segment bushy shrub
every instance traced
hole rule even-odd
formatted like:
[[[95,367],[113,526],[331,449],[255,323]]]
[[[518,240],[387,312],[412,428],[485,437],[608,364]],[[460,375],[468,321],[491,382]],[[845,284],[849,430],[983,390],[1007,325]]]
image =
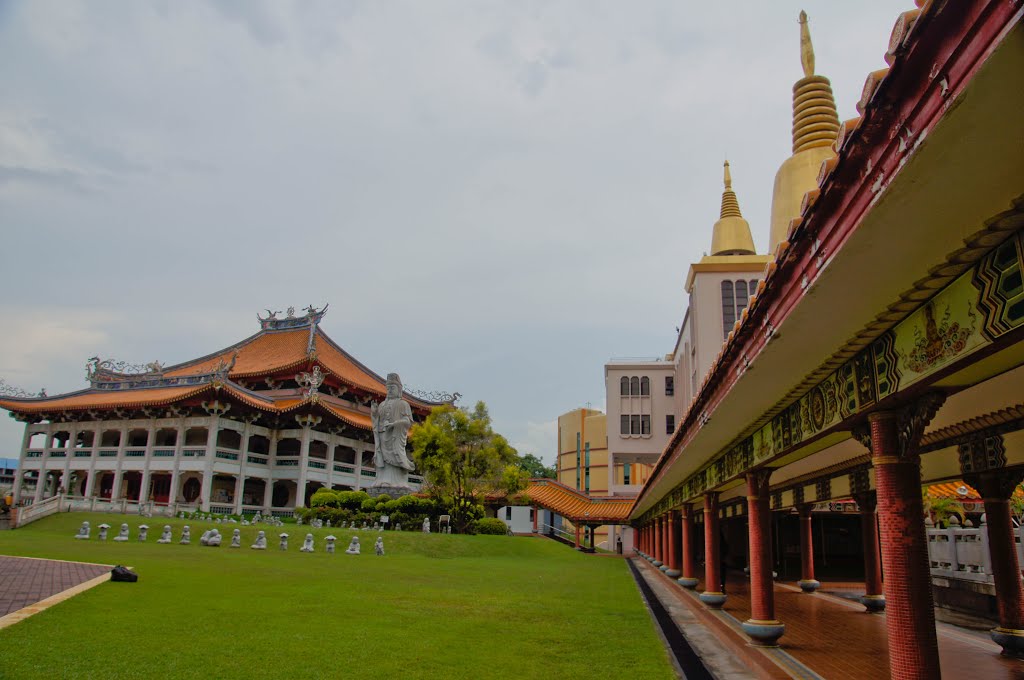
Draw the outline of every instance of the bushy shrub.
[[[504,535],[508,533],[508,528],[504,521],[496,518],[480,518],[474,524],[475,533],[481,534]]]

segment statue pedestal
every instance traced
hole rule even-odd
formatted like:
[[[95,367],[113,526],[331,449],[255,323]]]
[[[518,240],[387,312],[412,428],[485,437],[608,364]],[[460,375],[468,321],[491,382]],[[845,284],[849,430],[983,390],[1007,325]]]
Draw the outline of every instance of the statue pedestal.
[[[406,485],[401,485],[378,483],[364,490],[371,497],[375,497],[386,494],[392,499],[396,499],[402,496],[411,494],[416,492],[410,486]]]

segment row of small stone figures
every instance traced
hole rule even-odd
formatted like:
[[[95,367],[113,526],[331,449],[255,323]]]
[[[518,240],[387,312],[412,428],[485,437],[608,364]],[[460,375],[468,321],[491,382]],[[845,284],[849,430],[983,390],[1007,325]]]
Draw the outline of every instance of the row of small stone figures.
[[[188,514],[182,511],[178,516],[181,519],[188,519],[196,521],[204,521],[218,523],[239,523],[239,520],[232,518],[223,518],[201,513],[195,513]],[[284,523],[278,518],[274,517],[270,517],[265,520],[262,517],[258,511],[253,517],[252,523],[243,517],[240,523],[243,526],[249,526],[252,524],[265,523],[274,526],[283,526]]]
[[[219,531],[214,528],[204,532],[199,540],[201,545],[212,547],[220,547],[222,538]],[[260,529],[254,544],[250,548],[264,551],[267,547],[266,532]],[[171,526],[164,525],[161,536],[156,542],[161,545],[173,542]],[[91,528],[88,521],[84,521],[75,537],[77,539],[89,539]],[[123,523],[114,541],[128,541],[130,537],[128,523]],[[360,545],[358,536],[353,536],[345,554],[360,554]],[[307,534],[300,552],[314,552],[314,538],[312,534]],[[191,544],[190,526],[184,525],[179,543],[184,545]],[[230,547],[241,548],[241,530],[236,528],[233,532]],[[335,535],[325,536],[327,553],[331,554],[335,553]],[[374,547],[376,555],[384,556],[383,536],[378,536]],[[144,524],[139,526],[138,539],[141,543],[146,541],[149,527]],[[110,524],[99,524],[99,540],[106,540]],[[289,534],[280,533],[279,550],[287,550]]]

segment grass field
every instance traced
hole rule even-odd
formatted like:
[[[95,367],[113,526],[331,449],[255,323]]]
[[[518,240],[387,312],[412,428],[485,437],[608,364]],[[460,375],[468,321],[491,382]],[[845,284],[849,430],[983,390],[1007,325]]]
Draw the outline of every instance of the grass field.
[[[386,532],[386,557],[373,555],[374,532],[359,532],[364,554],[355,557],[342,553],[354,532],[293,526],[268,530],[268,551],[250,550],[257,528],[241,527],[243,549],[229,549],[232,525],[218,525],[225,540],[220,548],[201,547],[197,539],[211,524],[152,518],[147,544],[135,541],[139,517],[74,513],[51,516],[19,530],[0,532],[0,554],[131,565],[141,575],[137,584],[106,583],[0,632],[0,677],[121,678],[297,678],[336,677],[469,678],[672,678],[670,663],[626,565],[621,559],[584,555],[546,539]],[[110,539],[124,520],[132,527],[132,542],[96,541],[98,524],[111,524]],[[94,538],[87,542],[72,539],[83,518],[92,522]],[[163,524],[173,525],[175,544],[155,545]],[[307,531],[316,535],[316,554],[298,552]],[[323,553],[324,535],[339,536],[337,554]],[[193,544],[177,545],[181,525],[191,525]],[[276,550],[280,530],[291,534],[289,552]]]

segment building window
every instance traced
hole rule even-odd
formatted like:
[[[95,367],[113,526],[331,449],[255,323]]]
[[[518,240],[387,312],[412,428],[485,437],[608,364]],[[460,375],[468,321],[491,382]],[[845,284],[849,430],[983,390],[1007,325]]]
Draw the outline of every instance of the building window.
[[[674,376],[665,376],[665,396],[674,396]]]
[[[640,415],[633,415],[630,417],[631,427],[631,434],[636,435],[641,434]]]
[[[631,471],[630,464],[626,463],[623,468],[623,480],[625,485],[629,485],[631,483],[630,478],[631,480],[631,474],[630,476]]]
[[[624,414],[620,416],[620,434],[625,435],[630,435],[630,415]]]
[[[505,519],[507,520],[511,520],[512,518],[512,507],[510,506],[506,506],[505,511]]]
[[[650,381],[648,377],[645,376],[641,378],[640,385],[640,394],[643,396],[650,396]]]
[[[576,443],[576,488],[580,489],[581,473],[581,433],[577,432]]]
[[[620,380],[620,396],[629,396],[629,379],[624,376]]]
[[[674,433],[675,429],[675,414],[667,414],[666,417],[666,434],[670,435]]]
[[[651,415],[641,415],[641,435],[651,435]]]
[[[723,318],[723,337],[727,338],[733,327],[736,320],[735,309],[735,301],[734,286],[732,281],[723,281],[721,284],[722,308]]]
[[[630,379],[630,394],[636,396],[640,395],[640,382],[638,377],[634,376]]]
[[[585,462],[584,491],[589,494],[590,486],[590,445],[588,441],[585,445]]]
[[[532,506],[529,510],[529,520],[532,522],[536,521],[535,520],[535,510]]]

